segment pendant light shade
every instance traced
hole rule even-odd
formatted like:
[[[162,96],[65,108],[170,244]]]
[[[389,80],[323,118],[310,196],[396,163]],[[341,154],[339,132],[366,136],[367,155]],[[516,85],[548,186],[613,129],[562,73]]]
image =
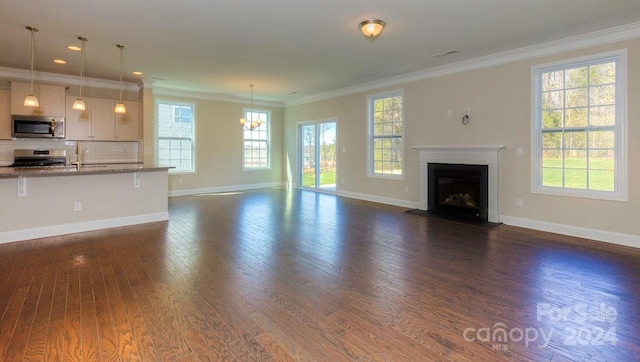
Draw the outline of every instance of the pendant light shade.
[[[75,100],[72,106],[72,109],[76,110],[80,110],[82,111],[86,110],[86,106],[82,98],[79,98]]]
[[[114,109],[114,112],[117,113],[122,114],[126,113],[126,108],[122,101],[119,101],[119,103],[117,103]]]
[[[82,85],[83,71],[85,52],[85,43],[87,39],[83,37],[78,37],[78,39],[82,41],[81,56],[80,78],[79,85],[79,97],[73,104],[71,109],[83,111],[87,109],[85,103],[82,98]]]
[[[252,100],[253,96],[253,89],[254,85],[250,84],[251,93],[250,104],[250,111],[248,116],[249,120],[249,123],[247,123],[247,119],[243,117],[240,119],[240,123],[245,129],[249,130],[253,130],[261,125],[262,121],[259,117],[255,122],[253,119],[253,108],[252,110],[253,104]]]
[[[125,47],[124,45],[118,44],[117,46],[120,50],[120,73],[119,80],[120,82],[119,101],[115,106],[114,111],[116,113],[122,114],[126,113],[126,108],[122,101],[122,89],[123,83],[122,83],[123,61],[123,51]]]
[[[37,98],[33,93],[33,87],[34,65],[34,58],[35,36],[35,32],[39,31],[36,27],[28,26],[25,28],[31,32],[31,61],[30,84],[30,94],[25,98],[24,102],[24,106],[33,107],[39,107],[39,102]]]
[[[39,107],[39,102],[36,96],[31,93],[25,98],[24,102],[24,106],[35,107]]]

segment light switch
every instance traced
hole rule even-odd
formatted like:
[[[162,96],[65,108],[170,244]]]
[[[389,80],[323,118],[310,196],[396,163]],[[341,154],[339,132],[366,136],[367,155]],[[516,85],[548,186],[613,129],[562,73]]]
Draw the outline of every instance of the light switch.
[[[516,152],[518,157],[519,156],[523,156],[524,151],[522,147],[517,147]]]

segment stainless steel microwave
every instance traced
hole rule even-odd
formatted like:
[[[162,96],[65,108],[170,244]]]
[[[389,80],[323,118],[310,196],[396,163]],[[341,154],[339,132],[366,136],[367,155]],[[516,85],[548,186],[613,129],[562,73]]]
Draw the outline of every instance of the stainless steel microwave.
[[[12,138],[65,138],[65,118],[61,116],[38,116],[12,115]]]

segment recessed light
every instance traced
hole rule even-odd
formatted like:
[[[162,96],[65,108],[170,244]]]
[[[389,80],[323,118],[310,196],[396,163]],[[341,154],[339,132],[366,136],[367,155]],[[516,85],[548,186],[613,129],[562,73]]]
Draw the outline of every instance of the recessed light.
[[[133,71],[132,74],[137,75],[141,75],[144,73],[137,71]]]
[[[70,50],[77,51],[81,51],[81,48],[77,46],[73,45],[70,45],[66,47]]]
[[[53,62],[59,64],[66,64],[66,61],[61,59],[54,59]]]

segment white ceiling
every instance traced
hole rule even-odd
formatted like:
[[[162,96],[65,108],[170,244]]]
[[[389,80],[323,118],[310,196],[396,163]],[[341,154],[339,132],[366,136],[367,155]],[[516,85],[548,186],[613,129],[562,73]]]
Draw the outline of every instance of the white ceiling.
[[[125,44],[125,68],[127,80],[134,81],[133,70],[144,72],[143,77],[153,79],[153,87],[243,97],[249,93],[249,84],[255,84],[254,95],[256,99],[285,102],[382,79],[555,40],[638,22],[640,18],[640,0],[322,0],[318,1],[290,0],[183,1],[155,0],[62,0],[0,0],[0,67],[28,69],[30,58],[30,34],[24,27],[30,25],[37,27],[35,69],[39,71],[77,75],[80,67],[80,53],[66,50],[68,44],[80,45],[77,35],[87,37],[85,73],[88,77],[118,80],[119,51],[115,44]],[[380,18],[388,24],[379,39],[371,41],[363,37],[357,28],[357,23],[370,18]],[[456,49],[460,53],[440,58],[432,55]],[[53,58],[66,59],[67,65],[53,64]]]

